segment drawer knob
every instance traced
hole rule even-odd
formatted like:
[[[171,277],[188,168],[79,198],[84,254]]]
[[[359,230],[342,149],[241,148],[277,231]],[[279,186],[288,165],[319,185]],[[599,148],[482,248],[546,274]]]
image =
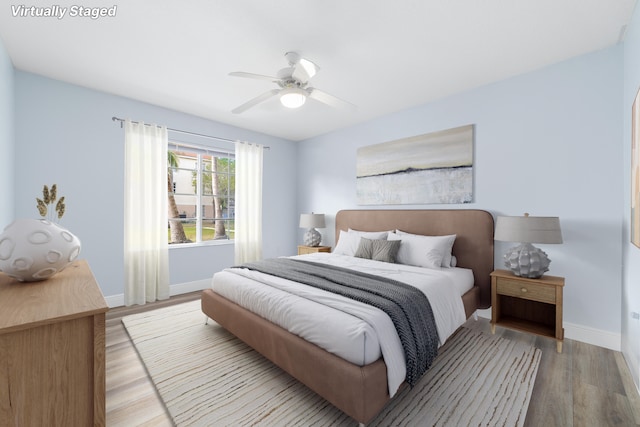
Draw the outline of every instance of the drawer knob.
[[[522,289],[521,287],[521,291],[524,293],[528,292],[527,291],[527,289],[523,287]]]

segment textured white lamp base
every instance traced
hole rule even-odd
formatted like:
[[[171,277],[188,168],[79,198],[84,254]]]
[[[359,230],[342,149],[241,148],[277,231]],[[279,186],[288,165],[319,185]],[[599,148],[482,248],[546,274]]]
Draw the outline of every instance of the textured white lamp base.
[[[529,243],[524,243],[512,248],[504,255],[505,265],[508,268],[517,276],[529,278],[540,278],[545,272],[549,270],[550,261],[545,252]]]
[[[308,246],[312,246],[314,247],[319,246],[319,245],[321,241],[321,235],[316,229],[312,228],[310,228],[305,232],[304,239],[304,245]]]

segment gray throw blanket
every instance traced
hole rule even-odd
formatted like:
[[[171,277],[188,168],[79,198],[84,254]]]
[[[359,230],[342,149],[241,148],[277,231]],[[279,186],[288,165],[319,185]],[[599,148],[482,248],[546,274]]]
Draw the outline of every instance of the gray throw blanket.
[[[243,264],[236,268],[245,268],[302,283],[335,293],[376,307],[384,311],[390,317],[396,328],[404,350],[406,363],[406,382],[412,387],[431,365],[437,354],[439,340],[432,309],[428,300],[424,293],[418,289],[402,282],[339,267],[306,261],[283,258],[277,258]]]

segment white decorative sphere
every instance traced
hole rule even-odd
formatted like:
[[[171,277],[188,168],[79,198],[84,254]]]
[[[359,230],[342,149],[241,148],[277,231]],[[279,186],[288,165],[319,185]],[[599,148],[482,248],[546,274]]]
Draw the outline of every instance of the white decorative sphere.
[[[0,271],[20,281],[37,281],[47,279],[62,270],[79,256],[81,248],[81,242],[77,237],[63,227],[43,219],[18,219],[6,227],[0,237]]]

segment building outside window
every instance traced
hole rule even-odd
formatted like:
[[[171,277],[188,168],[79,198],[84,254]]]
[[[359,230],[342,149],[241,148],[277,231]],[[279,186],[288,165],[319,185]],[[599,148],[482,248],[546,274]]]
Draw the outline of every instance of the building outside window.
[[[171,142],[168,149],[168,182],[169,214],[168,237],[170,245],[187,244],[211,244],[216,242],[233,240],[235,232],[234,211],[235,181],[235,154],[226,150]]]

